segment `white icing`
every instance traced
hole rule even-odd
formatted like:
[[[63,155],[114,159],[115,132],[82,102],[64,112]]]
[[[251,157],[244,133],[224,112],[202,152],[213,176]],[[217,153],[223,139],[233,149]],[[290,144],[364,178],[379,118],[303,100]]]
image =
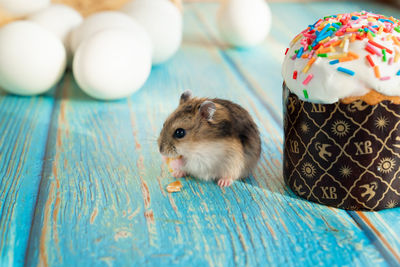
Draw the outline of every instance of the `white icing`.
[[[295,93],[300,99],[311,102],[320,103],[333,103],[343,98],[353,96],[361,96],[373,89],[387,96],[400,96],[400,76],[396,75],[400,68],[400,60],[389,65],[389,61],[391,57],[395,58],[396,50],[400,52],[400,46],[395,45],[392,39],[387,40],[388,36],[393,36],[400,37],[400,33],[394,30],[392,33],[386,33],[376,34],[374,41],[393,51],[392,54],[387,53],[387,61],[383,62],[382,56],[372,55],[364,49],[369,39],[357,40],[348,44],[348,51],[358,54],[359,58],[355,60],[339,63],[332,65],[329,62],[335,59],[323,58],[319,57],[306,74],[302,71],[309,61],[309,58],[297,58],[293,60],[294,51],[302,47],[301,42],[302,37],[295,43],[291,45],[284,59],[282,71],[283,78],[291,92]],[[376,65],[379,66],[381,77],[389,76],[390,80],[381,80],[375,77],[374,70],[367,61],[366,55],[370,55]],[[338,71],[338,67],[349,69],[355,72],[354,77]],[[336,46],[336,52],[327,53],[329,56],[344,53],[343,48]],[[367,19],[358,19],[357,26],[368,25]],[[303,82],[309,74],[313,75],[312,79],[307,85],[303,85]],[[334,37],[340,40],[351,37],[351,33],[338,37]],[[293,71],[297,71],[297,79],[293,79]],[[303,90],[307,90],[308,99],[305,99]],[[379,20],[375,25],[383,25]],[[351,26],[355,27],[356,23]],[[373,47],[380,51],[377,47]]]

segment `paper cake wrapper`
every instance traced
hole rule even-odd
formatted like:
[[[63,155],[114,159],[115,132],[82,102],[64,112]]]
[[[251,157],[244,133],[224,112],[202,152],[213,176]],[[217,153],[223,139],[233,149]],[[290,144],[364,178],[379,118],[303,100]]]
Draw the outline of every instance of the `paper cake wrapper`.
[[[285,135],[284,150],[284,177],[287,184],[296,195],[311,201],[326,205],[349,210],[366,210],[373,211],[400,206],[400,105],[385,101],[375,105],[370,105],[360,100],[347,105],[339,102],[332,104],[317,104],[300,100],[296,95],[291,93],[284,83],[284,131]]]

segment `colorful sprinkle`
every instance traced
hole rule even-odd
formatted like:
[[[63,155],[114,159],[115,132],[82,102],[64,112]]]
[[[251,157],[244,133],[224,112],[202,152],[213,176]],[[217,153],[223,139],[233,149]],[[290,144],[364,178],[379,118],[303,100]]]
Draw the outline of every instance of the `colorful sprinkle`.
[[[348,28],[347,27],[346,32],[356,32],[360,29],[354,28]]]
[[[335,41],[330,44],[332,47],[336,47],[336,46],[340,45],[341,41],[342,40],[338,40],[336,41]]]
[[[303,92],[305,99],[308,99],[309,98],[307,90],[304,89]]]
[[[311,66],[316,60],[316,58],[314,57],[310,59],[307,64],[308,65],[311,67]]]
[[[349,51],[348,54],[348,56],[355,58],[353,59],[358,59],[359,57],[359,55],[353,52]]]
[[[297,54],[297,58],[300,58],[302,55],[304,51],[304,49],[305,48],[301,47],[298,52]]]
[[[389,49],[384,46],[377,43],[371,40],[369,40],[368,43],[381,49],[385,49],[390,55],[391,53],[392,55],[393,51]]]
[[[323,47],[325,48],[320,47],[317,52],[317,54],[325,54],[331,52],[335,52],[334,48],[332,47]]]
[[[308,85],[308,84],[311,80],[313,78],[313,74],[309,74],[303,82],[302,84],[304,85]]]
[[[319,42],[323,44],[329,41],[330,40],[330,36],[329,36],[324,39]]]
[[[345,62],[355,60],[355,58],[350,56],[346,56],[348,57],[343,57],[339,59],[339,62],[342,62],[340,63]]]
[[[366,45],[365,50],[373,55],[377,54],[376,53],[375,50],[370,47],[371,46],[367,46]]]
[[[393,25],[394,22],[388,19],[384,19],[380,18],[382,19],[378,19],[379,21],[392,23]]]
[[[357,34],[353,33],[350,39],[350,41],[351,43],[355,41],[356,39],[356,35]]]
[[[376,65],[374,68],[374,71],[376,78],[380,79],[381,75],[380,76],[380,71],[379,66]]]
[[[396,48],[396,51],[394,61],[396,64],[398,62],[400,58],[400,54]]]
[[[308,85],[315,75],[312,66],[320,61],[330,65],[340,65],[335,67],[338,71],[351,76],[355,76],[355,67],[345,68],[346,62],[358,60],[361,56],[365,56],[364,62],[374,70],[375,77],[382,81],[390,80],[395,75],[387,76],[385,64],[392,66],[400,60],[400,42],[400,38],[396,32],[400,32],[400,21],[396,19],[363,11],[330,16],[320,19],[303,31],[292,40],[291,46],[296,43],[298,50],[291,52],[288,56],[294,60],[298,59],[302,59],[301,63],[304,68],[293,72],[293,79],[300,81],[299,74],[301,70],[307,77],[302,81],[302,85]],[[359,51],[360,43],[365,50],[355,53],[352,51]],[[304,89],[304,96],[308,99],[308,92]],[[381,78],[380,67],[385,76]],[[285,55],[289,53],[289,48],[285,50]],[[395,74],[400,77],[400,70]],[[358,43],[355,45],[349,45],[354,42]]]
[[[325,34],[325,33],[331,25],[330,23],[327,23],[323,28],[319,34],[321,35]]]
[[[369,63],[371,67],[374,67],[375,65],[370,55],[367,55],[366,58]]]
[[[345,73],[349,75],[354,76],[355,72],[349,69],[341,67],[338,67],[337,70],[341,72]]]
[[[309,65],[305,65],[305,66],[302,71],[303,73],[307,73],[309,70],[311,66]]]
[[[348,52],[349,44],[349,40],[347,39],[344,40],[343,51],[347,53]]]
[[[394,36],[392,36],[392,39],[395,44],[399,46],[400,46],[400,42],[399,39]]]
[[[377,25],[374,26],[366,28],[370,32],[373,37],[376,37],[377,30],[374,28],[378,26]]]
[[[377,49],[370,44],[367,44],[367,48],[368,47],[374,51],[376,55],[380,56],[381,58],[383,55],[381,51],[382,50]]]
[[[339,59],[345,57],[347,57],[347,53],[344,53],[340,54],[328,56],[329,59]]]

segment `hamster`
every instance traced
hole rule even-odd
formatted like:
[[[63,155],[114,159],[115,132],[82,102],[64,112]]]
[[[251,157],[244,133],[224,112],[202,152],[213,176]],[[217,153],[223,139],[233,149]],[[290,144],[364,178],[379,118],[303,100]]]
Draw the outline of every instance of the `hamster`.
[[[230,186],[235,180],[247,177],[256,165],[260,157],[261,149],[261,141],[258,128],[248,112],[240,106],[230,101],[221,99],[194,98],[189,90],[181,95],[178,107],[166,120],[161,131],[158,141],[159,150],[164,158],[176,158],[175,166],[179,166],[171,173],[177,178],[189,175],[205,180],[215,180],[220,187]]]

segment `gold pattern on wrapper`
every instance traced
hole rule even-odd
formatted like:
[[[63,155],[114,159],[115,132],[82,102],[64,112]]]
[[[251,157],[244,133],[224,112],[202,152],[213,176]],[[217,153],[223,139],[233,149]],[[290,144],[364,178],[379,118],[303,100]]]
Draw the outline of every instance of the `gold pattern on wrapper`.
[[[357,210],[377,210],[398,207],[400,202],[400,105],[387,101],[383,101],[375,105],[369,105],[360,100],[347,104],[339,102],[331,104],[320,104],[302,101],[296,95],[289,92],[284,83],[284,130],[285,134],[284,163],[284,177],[286,182],[295,193],[305,199],[319,203],[344,209]]]

